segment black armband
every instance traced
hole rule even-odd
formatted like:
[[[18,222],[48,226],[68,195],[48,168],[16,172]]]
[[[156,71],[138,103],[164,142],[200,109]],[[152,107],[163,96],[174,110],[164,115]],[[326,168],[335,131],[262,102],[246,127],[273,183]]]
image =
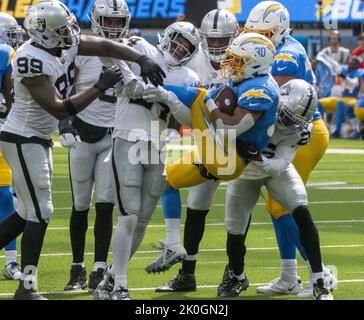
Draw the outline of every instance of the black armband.
[[[63,105],[64,103],[65,108],[70,115],[76,115],[78,112],[75,107],[74,105],[69,98],[63,100]]]

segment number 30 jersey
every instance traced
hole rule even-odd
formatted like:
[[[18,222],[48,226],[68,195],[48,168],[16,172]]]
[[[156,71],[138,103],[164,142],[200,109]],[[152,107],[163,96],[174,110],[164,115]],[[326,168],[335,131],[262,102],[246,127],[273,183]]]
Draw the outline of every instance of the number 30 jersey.
[[[44,75],[48,77],[58,90],[63,99],[68,97],[74,82],[74,61],[78,51],[78,47],[72,47],[68,50],[62,50],[61,57],[56,57],[41,49],[34,46],[30,40],[17,49],[12,65],[13,70],[12,75],[14,82],[14,89],[15,95],[13,105],[2,130],[29,138],[33,136],[44,139],[51,139],[53,133],[56,129],[58,125],[58,120],[42,108],[33,98],[29,91],[21,82],[25,78],[29,78]],[[44,92],[44,94],[54,94],[51,92]]]

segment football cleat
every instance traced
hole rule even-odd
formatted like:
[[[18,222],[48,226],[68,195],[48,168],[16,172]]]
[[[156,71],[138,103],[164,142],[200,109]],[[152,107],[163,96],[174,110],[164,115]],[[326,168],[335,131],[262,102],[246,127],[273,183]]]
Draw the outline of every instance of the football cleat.
[[[89,292],[93,292],[98,286],[101,281],[103,280],[103,276],[105,269],[101,268],[98,268],[97,271],[95,271],[91,272],[89,276],[89,280],[88,284]]]
[[[27,290],[23,288],[18,288],[15,293],[13,299],[16,300],[48,300],[36,291],[32,289],[33,290]]]
[[[3,274],[5,278],[12,280],[20,280],[21,276],[21,270],[20,265],[16,262],[11,262],[5,266]]]
[[[196,291],[196,282],[195,275],[193,274],[188,274],[184,273],[181,269],[179,272],[176,276],[176,277],[171,280],[167,283],[159,287],[154,291],[158,292],[187,292]]]
[[[264,294],[275,294],[290,295],[294,295],[299,293],[302,289],[302,285],[300,280],[298,278],[296,282],[288,282],[284,280],[283,281],[280,277],[275,279],[271,282],[271,283],[265,286],[260,286],[256,288],[257,293]]]
[[[328,290],[332,291],[336,289],[338,285],[338,281],[334,273],[329,269],[325,267],[323,270],[324,278],[324,285]],[[297,294],[298,298],[312,298],[313,296],[313,292],[314,280],[311,278],[306,288],[299,293]]]
[[[313,284],[313,296],[315,300],[334,300],[333,297],[330,292],[325,286],[324,284],[324,280],[321,278],[319,279],[318,279],[316,283]]]
[[[184,247],[180,244],[177,245],[168,247],[167,245],[164,250],[153,262],[148,265],[145,269],[148,273],[157,273],[162,272],[167,270],[175,264],[181,261],[187,254],[187,253]]]
[[[230,272],[227,272],[225,278],[222,283],[218,286],[217,292],[219,297],[235,297],[239,296],[240,293],[245,290],[249,287],[249,281],[245,274],[244,275],[244,279],[240,280]]]
[[[131,300],[129,294],[128,289],[127,289],[123,287],[119,286],[116,290],[112,291],[111,296],[111,300]]]
[[[231,277],[233,277],[233,271],[229,268],[229,264],[227,264],[224,271],[221,284],[218,286],[217,293],[219,297],[221,293],[222,293],[225,288],[225,286],[228,282]]]
[[[79,265],[75,265],[71,267],[70,274],[70,279],[68,283],[64,289],[64,291],[72,291],[84,289],[87,287],[86,270],[85,268]]]
[[[95,300],[110,300],[111,298],[110,296],[113,290],[114,286],[114,280],[110,272],[111,268],[110,264],[105,270],[103,277],[103,278],[93,293]]]

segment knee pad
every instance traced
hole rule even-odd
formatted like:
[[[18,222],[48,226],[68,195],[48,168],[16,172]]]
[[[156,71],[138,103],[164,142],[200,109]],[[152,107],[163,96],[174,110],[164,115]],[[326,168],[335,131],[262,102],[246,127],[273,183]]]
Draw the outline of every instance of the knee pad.
[[[127,162],[125,162],[122,169],[123,171],[123,181],[120,181],[120,183],[124,183],[125,186],[130,187],[141,187],[143,178],[143,170],[141,166],[137,165],[133,165]]]
[[[133,233],[137,224],[138,218],[135,214],[131,214],[131,215],[118,216],[118,221],[117,228],[124,230],[129,234]]]
[[[302,243],[306,243],[319,240],[319,236],[318,231],[307,206],[299,206],[292,211],[292,214],[299,229],[300,233],[300,239]]]
[[[161,175],[153,177],[152,179],[151,188],[149,191],[149,194],[153,197],[161,197],[166,186],[166,181],[165,176]]]
[[[75,196],[73,200],[73,205],[77,211],[82,211],[86,210],[90,208],[91,200],[89,197],[85,196]]]

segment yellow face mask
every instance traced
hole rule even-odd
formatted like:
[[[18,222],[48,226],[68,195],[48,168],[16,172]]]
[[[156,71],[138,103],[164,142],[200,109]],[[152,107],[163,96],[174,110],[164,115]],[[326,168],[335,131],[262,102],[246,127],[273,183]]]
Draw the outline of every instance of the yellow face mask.
[[[246,33],[257,33],[262,35],[266,37],[272,41],[274,45],[276,45],[274,41],[274,35],[275,35],[277,30],[272,29],[260,30],[256,29],[252,29],[245,27],[244,26],[243,32]]]
[[[230,79],[235,82],[240,81],[244,79],[245,69],[246,66],[252,63],[252,58],[247,56],[245,57],[237,55],[233,53],[228,49],[226,49],[226,51],[227,57],[220,64],[220,68],[224,79]]]

